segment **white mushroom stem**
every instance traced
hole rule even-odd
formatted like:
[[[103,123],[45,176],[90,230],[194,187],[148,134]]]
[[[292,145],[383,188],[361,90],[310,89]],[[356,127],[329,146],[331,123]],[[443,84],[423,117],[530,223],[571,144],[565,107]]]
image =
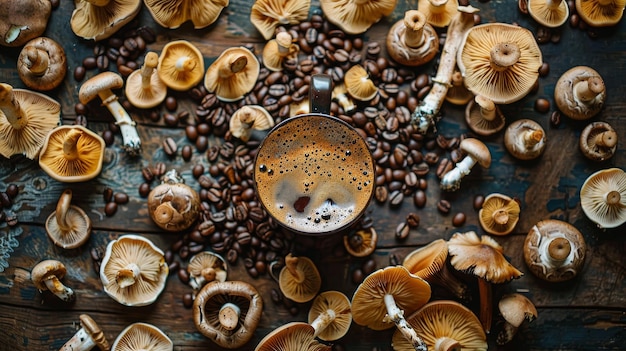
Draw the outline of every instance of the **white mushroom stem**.
[[[50,65],[50,59],[49,54],[45,51],[37,48],[33,46],[28,46],[24,48],[25,55],[24,56],[25,59],[24,64],[32,74],[37,76],[41,76],[46,73]]]
[[[457,189],[459,186],[462,178],[469,174],[473,166],[476,164],[477,160],[470,155],[466,155],[460,162],[456,164],[455,168],[445,174],[441,181],[442,188],[447,189]]]
[[[69,213],[71,205],[72,193],[70,189],[64,191],[61,195],[59,199],[56,207],[55,216],[59,229],[63,232],[68,232],[72,229],[71,224],[67,220],[67,214]]]
[[[120,288],[124,288],[134,285],[141,272],[140,268],[136,263],[131,263],[117,272],[116,278],[116,282]]]
[[[595,145],[598,146],[606,148],[613,148],[617,143],[617,133],[614,131],[604,131],[606,132],[602,132],[595,136]]]
[[[493,293],[491,284],[483,278],[478,278],[479,296],[480,300],[479,307],[479,319],[487,335],[490,331],[492,322],[492,313],[493,309],[492,304],[493,296],[492,298]]]
[[[543,131],[539,130],[534,130],[530,129],[523,132],[522,135],[523,144],[529,149],[533,148],[536,145],[542,140],[543,136]]]
[[[218,318],[221,325],[225,329],[230,331],[236,329],[239,323],[239,318],[241,314],[241,310],[238,306],[230,302],[223,305],[220,309]]]
[[[43,281],[47,288],[51,292],[62,300],[65,301],[72,301],[75,296],[74,291],[70,288],[66,286],[55,276],[50,276]]]
[[[91,350],[97,345],[93,339],[85,329],[86,328],[81,328],[75,333],[73,337],[66,342],[61,348],[60,351],[86,351]]]
[[[462,42],[466,32],[474,26],[474,13],[479,10],[471,6],[459,6],[459,12],[451,21],[448,27],[446,39],[442,52],[436,75],[433,79],[433,85],[426,97],[412,114],[412,122],[417,128],[417,133],[426,134],[431,127],[434,127],[436,120],[440,118],[439,113],[446,96],[448,90],[451,85],[451,79],[456,67],[456,60],[457,52]]]
[[[109,89],[98,91],[98,95],[102,101],[103,105],[105,105],[116,120],[116,124],[119,126],[122,135],[124,148],[126,152],[133,156],[138,155],[141,149],[141,141],[135,127],[136,123],[132,119],[128,113],[119,102],[117,96]]]
[[[407,321],[404,317],[404,311],[400,310],[398,306],[396,305],[394,297],[390,294],[386,294],[384,297],[384,301],[386,306],[387,311],[387,315],[385,318],[393,322],[401,333],[411,344],[416,351],[427,351],[428,349],[426,343],[419,337],[415,331]]]
[[[576,83],[573,88],[574,99],[583,103],[587,103],[593,101],[598,95],[602,94],[605,90],[605,86],[603,80],[597,76],[593,76],[586,79],[587,80],[582,80]]]
[[[196,61],[192,58],[188,56],[183,56],[179,58],[178,58],[175,64],[175,70],[178,72],[188,72],[192,71],[195,67],[196,65]]]
[[[336,316],[335,311],[331,309],[327,309],[327,310],[319,314],[310,325],[315,329],[314,336],[316,337],[323,331],[335,320]]]
[[[461,349],[461,345],[457,340],[447,337],[442,337],[435,340],[434,351],[460,351]]]
[[[28,117],[23,111],[20,105],[18,100],[14,97],[13,89],[10,85],[2,83],[4,84],[0,84],[0,109],[4,114],[9,124],[11,124],[12,128],[16,130],[20,130],[28,124]]]
[[[408,47],[415,48],[421,47],[425,40],[424,35],[424,27],[426,24],[426,19],[425,15],[418,11],[407,11],[404,18],[404,24],[406,29],[404,35],[404,39],[405,43]]]

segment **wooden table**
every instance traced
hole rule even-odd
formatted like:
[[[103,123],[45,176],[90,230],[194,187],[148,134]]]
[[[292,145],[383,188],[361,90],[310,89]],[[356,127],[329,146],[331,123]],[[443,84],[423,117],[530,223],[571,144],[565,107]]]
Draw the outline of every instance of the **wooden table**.
[[[523,326],[512,343],[503,347],[496,346],[494,333],[488,336],[491,349],[522,350],[622,350],[626,348],[626,269],[623,256],[626,246],[624,226],[611,230],[601,231],[581,212],[580,188],[585,179],[599,169],[625,166],[626,113],[624,77],[626,73],[626,28],[622,20],[616,27],[594,38],[583,30],[564,25],[558,42],[541,44],[544,62],[550,65],[549,75],[539,78],[538,89],[519,102],[501,107],[508,122],[522,118],[534,119],[546,129],[548,145],[544,155],[536,161],[520,162],[511,157],[503,146],[501,133],[485,140],[494,160],[490,168],[473,170],[456,193],[440,192],[434,169],[427,176],[427,205],[418,209],[408,197],[398,208],[372,201],[368,210],[379,236],[377,250],[368,258],[352,258],[341,249],[341,237],[336,235],[319,239],[286,236],[295,254],[310,256],[317,264],[323,279],[322,290],[339,290],[351,297],[357,286],[351,275],[368,260],[372,258],[379,269],[402,259],[409,252],[439,238],[448,239],[456,232],[474,231],[484,235],[472,204],[474,196],[500,192],[521,200],[521,220],[512,234],[496,238],[513,265],[525,273],[522,278],[497,286],[495,296],[520,291],[536,304],[539,316],[533,323]],[[9,184],[17,184],[20,191],[12,206],[4,211],[16,215],[19,222],[13,227],[0,223],[0,244],[11,258],[0,260],[7,265],[0,274],[0,350],[57,350],[77,331],[80,313],[87,313],[97,320],[111,342],[130,323],[142,321],[158,326],[173,340],[176,350],[216,350],[220,349],[196,330],[190,308],[183,307],[182,296],[192,290],[172,271],[164,291],[154,304],[143,307],[125,307],[112,300],[103,290],[90,253],[95,249],[103,250],[109,241],[127,233],[141,234],[165,251],[181,239],[188,240],[189,233],[171,234],[162,232],[149,218],[145,199],[138,194],[138,187],[143,181],[141,171],[160,162],[179,171],[191,187],[201,189],[190,171],[195,164],[210,166],[206,154],[195,149],[191,160],[185,162],[180,155],[169,157],[163,151],[162,140],[171,136],[180,147],[192,143],[185,136],[184,123],[191,123],[198,104],[186,94],[169,92],[180,101],[175,112],[188,111],[193,116],[174,127],[165,125],[162,118],[155,122],[141,114],[134,114],[143,143],[143,152],[139,158],[130,158],[122,151],[120,135],[107,149],[102,174],[85,183],[63,184],[47,176],[36,163],[20,156],[0,160],[0,190],[4,191]],[[603,76],[608,91],[606,106],[596,119],[608,122],[617,130],[620,139],[616,155],[607,162],[597,163],[585,159],[578,149],[578,138],[585,123],[577,123],[564,117],[557,128],[549,123],[550,113],[556,109],[553,99],[554,83],[565,70],[576,65],[590,65]],[[550,218],[560,219],[573,224],[583,233],[588,246],[587,257],[583,271],[572,281],[556,284],[546,283],[533,276],[523,262],[522,247],[526,234],[537,221]],[[248,20],[252,1],[233,0],[213,26],[195,31],[189,23],[176,30],[164,29],[155,24],[145,7],[140,14],[136,26],[147,25],[156,30],[157,38],[147,49],[158,51],[170,40],[187,39],[199,47],[208,65],[226,48],[239,44],[253,44],[259,52],[265,42]],[[72,76],[72,72],[93,49],[94,43],[78,39],[68,27],[73,4],[63,0],[53,12],[45,35],[61,42],[68,55],[68,74],[62,86],[48,94],[62,103],[63,124],[72,124],[76,117],[75,106],[80,85]],[[79,249],[65,250],[55,246],[46,235],[44,221],[54,209],[61,192],[68,187],[74,191],[73,203],[86,210],[94,224],[90,240]],[[261,322],[251,342],[241,349],[250,350],[271,330],[289,321],[305,321],[310,304],[297,304],[293,315],[287,308],[272,301],[270,292],[279,286],[266,272],[255,279],[249,275],[241,258],[229,267],[229,280],[244,280],[254,285],[262,295],[265,305]],[[30,272],[34,265],[44,258],[58,259],[66,264],[68,273],[63,282],[75,290],[77,297],[73,303],[63,303],[48,292],[39,292],[30,280]],[[389,350],[392,330],[375,332],[353,323],[349,333],[336,343],[348,350]],[[483,22],[497,21],[520,24],[536,33],[539,26],[528,16],[520,13],[515,2],[491,1],[477,4]],[[444,116],[438,125],[438,133],[449,138],[471,134],[462,118],[463,108],[445,103]],[[415,7],[415,2],[399,1],[395,11],[361,36],[365,43],[376,41],[383,44],[389,26],[403,17],[404,11]],[[20,50],[3,48],[0,53],[0,81],[23,87],[14,68]],[[104,188],[128,194],[131,201],[121,205],[113,216],[104,215]],[[419,227],[411,230],[407,240],[396,240],[395,229],[411,211],[422,217]],[[112,119],[106,110],[88,115],[88,127],[100,133],[107,129]],[[539,113],[533,107],[539,97],[553,102],[549,112]],[[436,203],[445,198],[453,204],[451,214],[443,215],[437,210]],[[452,214],[463,211],[468,218],[462,227],[452,226]],[[476,311],[477,290],[473,279],[466,279],[475,294],[469,306]],[[414,72],[433,74],[434,62]],[[223,137],[210,137],[209,145],[222,145]],[[175,255],[175,259],[184,267],[188,261]],[[320,8],[315,0],[311,9]]]

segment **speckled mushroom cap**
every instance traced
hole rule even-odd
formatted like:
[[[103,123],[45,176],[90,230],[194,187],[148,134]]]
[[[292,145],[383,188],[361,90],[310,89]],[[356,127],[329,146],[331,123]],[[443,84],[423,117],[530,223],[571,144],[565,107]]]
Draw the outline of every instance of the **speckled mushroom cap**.
[[[315,331],[313,327],[307,323],[301,322],[290,322],[275,329],[264,337],[257,345],[254,351],[331,351],[332,346],[321,343],[315,338]]]
[[[137,16],[141,8],[142,0],[110,0],[108,1],[77,1],[75,10],[71,14],[70,25],[73,32],[78,36],[85,39],[98,41],[109,37]]]
[[[90,237],[92,227],[90,218],[87,215],[79,206],[71,205],[72,193],[72,189],[65,189],[62,193],[57,203],[56,210],[46,219],[46,231],[48,235],[54,243],[56,245],[65,249],[71,249],[76,248],[84,244]]]
[[[626,172],[619,168],[610,168],[597,171],[589,176],[583,184],[580,190],[581,206],[587,217],[601,228],[614,228],[626,223]]]
[[[546,146],[546,134],[540,124],[530,119],[521,119],[511,123],[506,129],[504,137],[504,145],[508,152],[514,157],[521,160],[531,160],[537,158],[543,154]]]
[[[579,148],[585,157],[594,161],[601,162],[610,159],[615,153],[617,149],[618,139],[618,135],[614,128],[609,123],[600,121],[589,123],[582,131],[579,138]]]
[[[17,70],[21,80],[29,88],[41,91],[46,91],[51,90],[59,86],[64,79],[67,71],[67,62],[65,52],[62,46],[52,39],[45,37],[39,37],[31,40],[23,47],[18,58]]]
[[[274,37],[276,27],[283,25],[293,25],[298,24],[308,18],[310,7],[310,0],[288,0],[284,1],[268,0],[255,0],[250,13],[250,20],[253,24],[267,41]]]
[[[566,1],[562,0],[528,0],[527,9],[531,17],[541,25],[550,28],[554,28],[559,27],[567,21],[569,17],[569,7]]]
[[[15,47],[22,46],[30,40],[39,36],[45,32],[52,9],[51,1],[45,0],[23,0],[21,1],[4,1],[0,9],[0,39],[0,46]]]
[[[154,20],[160,25],[166,28],[175,29],[184,23],[190,20],[193,24],[194,29],[202,29],[212,24],[218,19],[220,14],[225,7],[229,5],[229,0],[216,0],[204,1],[182,0],[145,0],[144,2]]]
[[[199,195],[193,188],[184,183],[184,179],[174,170],[170,170],[164,176],[160,184],[151,190],[148,196],[147,202],[149,214],[154,223],[162,229],[171,232],[178,232],[186,230],[198,219],[201,203]]]
[[[520,215],[520,206],[518,202],[506,195],[498,193],[493,193],[485,197],[483,204],[479,212],[479,221],[481,226],[487,233],[495,235],[506,235],[512,232],[518,222]]]
[[[417,9],[421,12],[425,14],[427,22],[433,26],[440,28],[447,27],[450,23],[453,17],[457,14],[459,5],[457,0],[418,0]]]
[[[128,326],[120,333],[112,344],[111,351],[132,351],[136,350],[149,351],[173,351],[173,343],[169,337],[161,330],[157,327],[151,324],[141,322],[137,322]]]
[[[575,3],[576,12],[584,22],[593,27],[603,27],[616,25],[621,20],[626,4],[626,0],[614,0],[610,1],[594,0],[576,0]]]
[[[569,117],[575,120],[586,120],[592,118],[600,112],[604,105],[606,98],[606,88],[603,80],[600,74],[592,68],[587,66],[576,66],[571,68],[562,74],[557,81],[554,90],[554,96],[555,102],[560,111]]]
[[[360,34],[364,32],[383,17],[388,16],[392,13],[396,6],[398,0],[359,0],[355,1],[347,0],[321,0],[320,3],[322,10],[328,21],[336,25],[348,34]]]
[[[196,46],[190,42],[185,40],[177,40],[167,43],[162,49],[158,64],[157,71],[160,78],[169,88],[179,91],[186,91],[201,82],[204,74],[204,60],[202,54]]]

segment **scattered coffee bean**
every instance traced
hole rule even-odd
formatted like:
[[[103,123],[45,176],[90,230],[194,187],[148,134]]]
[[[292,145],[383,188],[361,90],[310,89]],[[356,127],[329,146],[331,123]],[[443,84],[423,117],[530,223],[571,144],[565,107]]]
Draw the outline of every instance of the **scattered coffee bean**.
[[[437,208],[441,214],[447,214],[450,212],[451,208],[451,204],[448,200],[442,199],[437,203]]]
[[[166,155],[170,156],[170,157],[175,155],[177,151],[177,145],[174,139],[170,137],[168,137],[163,141],[162,146],[164,151]]]
[[[476,195],[473,200],[473,207],[475,210],[479,210],[481,209],[484,202],[484,196],[482,195]]]
[[[110,217],[114,215],[116,212],[118,208],[118,207],[117,203],[113,202],[109,202],[107,203],[106,204],[104,210],[106,216]]]
[[[541,113],[545,113],[549,111],[550,109],[550,101],[544,98],[538,98],[535,102],[535,110]]]
[[[561,115],[560,111],[553,111],[550,117],[550,125],[553,127],[557,127],[560,125],[561,121]]]
[[[453,226],[458,227],[460,227],[464,225],[466,220],[466,216],[465,213],[461,212],[458,212],[453,216],[452,221]]]
[[[407,222],[400,222],[396,227],[395,234],[395,238],[398,240],[405,240],[409,235],[410,231],[410,227]]]
[[[115,203],[120,204],[125,204],[129,202],[129,197],[126,193],[122,192],[118,192],[114,194],[113,199]]]

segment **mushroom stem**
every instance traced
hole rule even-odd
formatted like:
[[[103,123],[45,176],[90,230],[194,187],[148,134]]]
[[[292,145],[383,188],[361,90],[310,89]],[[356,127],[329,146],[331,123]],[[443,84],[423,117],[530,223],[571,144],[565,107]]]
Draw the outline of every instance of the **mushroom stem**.
[[[75,129],[71,129],[67,134],[63,142],[63,150],[64,158],[69,161],[75,160],[79,157],[79,153],[77,145],[79,140],[83,133],[81,130]]]
[[[25,53],[24,56],[25,59],[24,64],[27,69],[34,75],[38,76],[42,76],[48,69],[50,65],[50,58],[47,52],[43,50],[37,48],[33,46],[28,46],[24,48]]]
[[[157,208],[155,209],[153,218],[158,224],[165,225],[167,224],[174,218],[176,211],[172,206],[171,201],[167,201],[169,202],[164,202],[157,206]]]
[[[230,331],[235,329],[239,323],[239,318],[241,314],[241,309],[236,305],[232,303],[228,302],[221,307],[219,313],[218,312],[219,317],[218,318],[221,326],[225,329]]]
[[[331,309],[327,309],[327,310],[319,314],[310,324],[315,330],[314,336],[317,336],[324,330],[335,320],[336,316],[335,311]]]
[[[187,56],[181,56],[183,57],[178,58],[175,64],[175,70],[178,72],[189,72],[191,71],[195,68],[196,64],[195,60]]]
[[[495,103],[487,97],[478,94],[475,98],[475,102],[479,105],[480,109],[480,114],[483,119],[487,121],[494,121],[497,116],[497,112]]]
[[[571,244],[566,238],[562,237],[557,237],[550,240],[549,244],[546,246],[549,259],[557,266],[562,265],[566,261],[570,254],[572,249]]]
[[[498,345],[504,345],[511,341],[517,332],[518,328],[508,322],[504,322],[502,329],[498,334],[496,341]]]
[[[493,212],[492,217],[495,223],[499,225],[505,225],[508,223],[509,219],[509,214],[507,210],[502,208]]]
[[[539,130],[535,130],[529,129],[525,131],[524,131],[522,135],[522,139],[526,148],[531,149],[541,141],[543,137],[543,131]]]
[[[299,258],[292,256],[290,253],[289,255],[285,257],[285,266],[289,273],[293,276],[295,281],[298,283],[302,283],[304,278],[302,274],[301,275],[297,269],[298,259]]]
[[[136,123],[132,119],[128,113],[119,102],[117,96],[109,89],[99,91],[97,95],[101,98],[102,102],[108,109],[116,120],[116,125],[118,125],[122,134],[124,148],[127,153],[132,156],[138,156],[141,150],[141,141],[135,127]]]
[[[480,299],[479,310],[479,319],[487,335],[490,331],[492,322],[492,305],[493,293],[492,289],[491,284],[484,279],[478,278],[479,295]]]
[[[451,79],[456,67],[456,60],[457,52],[467,31],[474,26],[474,18],[473,14],[479,10],[471,6],[459,6],[459,12],[451,21],[448,27],[446,39],[442,52],[436,76],[433,80],[433,86],[427,95],[411,116],[411,121],[417,128],[417,132],[421,134],[426,134],[431,127],[434,127],[436,120],[440,119],[439,112],[444,100],[450,85]]]
[[[462,161],[456,164],[455,168],[448,172],[444,175],[441,181],[441,186],[444,190],[449,189],[456,189],[458,188],[463,177],[470,173],[471,168],[476,164],[476,159],[468,155],[464,157]]]
[[[276,35],[276,41],[278,49],[278,54],[280,57],[284,57],[288,55],[291,52],[290,47],[291,49],[292,36],[287,32],[281,32]]]
[[[612,206],[616,206],[620,205],[621,199],[621,195],[619,191],[615,190],[612,190],[606,194],[605,197],[605,201],[607,205]]]
[[[598,146],[606,148],[613,148],[617,143],[617,134],[616,132],[611,130],[612,131],[606,131],[602,132],[595,136],[595,145]]]
[[[603,80],[597,76],[593,76],[586,79],[587,80],[582,80],[576,83],[573,88],[573,91],[575,99],[584,103],[587,103],[594,100],[598,95],[602,94],[605,90],[605,86]]]
[[[15,99],[14,94],[13,87],[9,85],[4,83],[0,83],[0,109],[4,114],[7,120],[15,130],[19,130],[28,125],[28,117],[23,111],[17,99]]]
[[[501,72],[506,70],[513,65],[518,62],[521,54],[519,47],[515,43],[509,42],[497,43],[491,50],[490,53],[490,63],[492,68],[496,71]]]
[[[414,10],[410,10],[405,13],[404,24],[406,29],[404,35],[404,39],[405,43],[408,47],[415,48],[419,47],[423,44],[425,40],[423,30],[426,23],[426,18],[424,14],[418,11]]]
[[[138,265],[134,263],[130,263],[125,267],[119,270],[116,275],[116,281],[120,288],[125,288],[130,286],[134,284],[141,273],[141,269]]]
[[[63,232],[68,232],[72,229],[71,224],[67,220],[67,214],[69,213],[71,205],[72,193],[72,189],[65,189],[61,195],[57,203],[55,214],[56,220],[60,230]]]
[[[151,79],[155,69],[158,64],[158,56],[155,52],[150,52],[145,55],[144,63],[141,68],[141,85],[143,90],[148,91],[152,89]]]
[[[442,337],[435,340],[434,351],[460,351],[461,349],[461,344],[456,340],[452,338],[448,337]]]
[[[407,321],[404,317],[404,311],[400,310],[395,302],[393,295],[389,294],[385,294],[384,299],[387,311],[387,315],[388,316],[384,317],[390,321],[393,321],[397,328],[405,338],[409,341],[416,351],[427,351],[428,348],[425,342],[419,337],[415,331]]]
[[[58,277],[54,276],[50,276],[44,280],[44,284],[46,285],[47,289],[62,300],[67,302],[74,300],[75,296],[74,291],[70,288],[66,286],[60,281]]]

